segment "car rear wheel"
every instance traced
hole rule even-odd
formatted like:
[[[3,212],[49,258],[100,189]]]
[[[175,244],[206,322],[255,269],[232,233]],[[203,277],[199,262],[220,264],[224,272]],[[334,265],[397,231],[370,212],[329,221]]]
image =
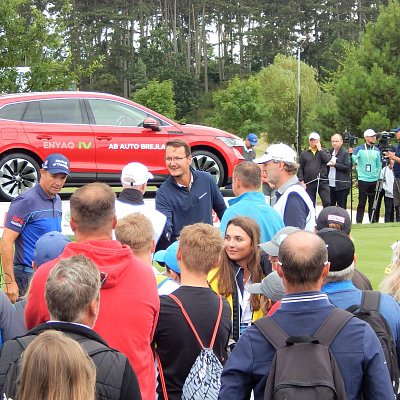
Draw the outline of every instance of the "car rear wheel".
[[[192,153],[192,161],[191,166],[196,170],[208,172],[214,177],[219,187],[222,185],[225,179],[225,171],[222,163],[218,157],[214,154],[210,152],[203,150],[197,150]]]
[[[37,162],[31,157],[22,153],[17,153],[15,154],[11,154],[5,157],[0,160],[0,197],[8,201],[10,201],[24,191],[33,187],[38,183],[40,174],[40,168]]]

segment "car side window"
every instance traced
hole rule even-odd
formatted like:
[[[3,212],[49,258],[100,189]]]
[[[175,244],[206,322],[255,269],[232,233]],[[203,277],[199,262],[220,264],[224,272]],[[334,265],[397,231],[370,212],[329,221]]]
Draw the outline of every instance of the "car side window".
[[[22,119],[23,114],[27,106],[27,102],[21,102],[19,103],[7,104],[0,109],[0,118],[3,119],[21,121]]]
[[[142,125],[144,120],[147,116],[147,113],[141,110],[119,102],[108,100],[89,99],[88,102],[93,114],[95,125],[128,126],[137,127]]]
[[[40,108],[42,116],[42,121],[45,123],[55,123],[78,124],[83,124],[82,114],[79,99],[52,99],[50,100],[40,100]]]
[[[29,101],[28,105],[22,118],[23,121],[30,122],[42,122],[42,119],[39,106],[39,102],[37,101]]]

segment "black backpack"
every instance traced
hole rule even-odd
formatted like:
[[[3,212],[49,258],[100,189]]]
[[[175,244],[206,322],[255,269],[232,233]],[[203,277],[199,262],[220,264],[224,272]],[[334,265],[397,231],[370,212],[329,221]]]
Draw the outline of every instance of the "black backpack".
[[[276,350],[268,376],[265,388],[264,399],[269,400],[348,400],[342,376],[335,359],[329,348],[332,341],[353,315],[343,310],[335,309],[312,336],[288,336],[272,318],[268,317],[257,320],[254,324],[273,346]]]
[[[398,397],[400,373],[399,372],[396,347],[389,324],[379,310],[380,310],[381,293],[377,291],[362,291],[362,296],[361,305],[353,305],[346,309],[358,318],[368,323],[372,328],[376,334],[381,344],[385,357],[387,365],[393,386],[394,393]]]

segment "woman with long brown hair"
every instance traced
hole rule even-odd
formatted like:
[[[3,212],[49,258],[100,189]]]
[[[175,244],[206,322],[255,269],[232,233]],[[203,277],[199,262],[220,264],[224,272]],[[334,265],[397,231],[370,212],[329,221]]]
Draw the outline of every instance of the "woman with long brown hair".
[[[82,348],[78,342],[68,337],[61,332],[49,330],[41,334],[31,342],[23,353],[22,366],[20,377],[20,385],[17,398],[19,400],[30,400],[34,399],[47,400],[95,400],[95,392],[96,370],[92,361]]]
[[[218,293],[226,297],[232,308],[232,316],[233,326],[232,337],[236,342],[240,335],[251,322],[263,316],[260,304],[260,299],[258,294],[250,294],[247,289],[250,284],[260,282],[270,272],[270,266],[267,261],[267,256],[262,254],[259,248],[260,240],[260,230],[257,222],[250,218],[246,217],[236,217],[229,221],[225,232],[224,245],[224,249],[219,267],[211,271],[209,275],[209,282],[211,287]]]

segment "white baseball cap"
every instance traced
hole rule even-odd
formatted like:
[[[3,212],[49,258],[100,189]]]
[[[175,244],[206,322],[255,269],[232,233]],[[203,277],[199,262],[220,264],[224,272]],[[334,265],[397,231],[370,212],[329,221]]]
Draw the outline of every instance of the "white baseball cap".
[[[376,132],[372,129],[367,129],[364,133],[364,138],[376,136]]]
[[[123,168],[121,176],[121,182],[123,186],[138,186],[147,183],[148,179],[152,179],[153,175],[149,172],[147,166],[137,162],[133,162],[128,164]]]
[[[260,157],[252,161],[258,164],[262,164],[272,160],[293,163],[297,163],[297,155],[295,151],[289,146],[283,143],[273,144],[266,149],[264,154]]]
[[[316,132],[312,132],[311,134],[310,132],[309,139],[309,140],[313,140],[312,139],[316,140],[320,140],[320,135]]]

